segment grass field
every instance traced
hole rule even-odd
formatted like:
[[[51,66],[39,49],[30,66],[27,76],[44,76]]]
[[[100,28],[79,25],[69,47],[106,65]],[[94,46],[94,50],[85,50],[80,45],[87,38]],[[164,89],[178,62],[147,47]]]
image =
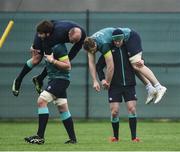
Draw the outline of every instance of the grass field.
[[[35,145],[29,144],[24,142],[23,137],[35,134],[37,126],[37,122],[0,122],[0,151],[61,151],[180,151],[180,122],[151,122],[139,121],[138,126],[138,136],[142,142],[136,143],[131,142],[130,137],[130,133],[128,125],[128,122],[124,121],[120,124],[120,135],[121,141],[117,143],[110,143],[107,139],[111,136],[111,132],[112,132],[110,123],[107,121],[83,121],[75,120],[75,127],[78,139],[78,144],[74,145],[65,145],[63,141],[67,140],[67,136],[62,123],[60,123],[57,121],[49,121],[46,132],[46,141],[44,145]]]

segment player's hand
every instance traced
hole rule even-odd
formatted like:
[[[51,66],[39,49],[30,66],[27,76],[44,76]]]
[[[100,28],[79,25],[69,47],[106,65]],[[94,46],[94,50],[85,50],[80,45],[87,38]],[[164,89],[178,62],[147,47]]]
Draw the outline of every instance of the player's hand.
[[[54,59],[55,61],[53,53],[49,54],[51,55],[44,54],[45,60],[51,63],[54,63]]]
[[[99,81],[94,81],[93,84],[93,88],[97,91],[99,92],[100,90],[100,86],[98,82]]]
[[[102,80],[101,83],[104,89],[108,90],[110,86],[110,85],[106,80]]]

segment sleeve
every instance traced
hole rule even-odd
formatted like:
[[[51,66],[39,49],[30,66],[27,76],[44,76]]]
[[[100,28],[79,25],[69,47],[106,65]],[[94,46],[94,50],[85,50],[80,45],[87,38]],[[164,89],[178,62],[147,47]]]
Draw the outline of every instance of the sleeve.
[[[43,51],[42,50],[42,42],[40,38],[38,37],[37,32],[34,38],[33,45],[34,50],[35,49]]]
[[[78,53],[82,47],[83,43],[83,41],[81,41],[77,43],[73,45],[73,46],[70,50],[68,55],[70,60],[70,61],[74,59],[74,58]]]
[[[96,65],[96,69],[98,76],[98,77],[101,82],[104,78],[105,80],[105,74],[103,70],[106,65],[104,56],[102,55],[101,55]]]
[[[109,55],[110,52],[111,54],[111,49],[110,44],[106,43],[104,44],[103,45],[101,49],[101,52],[103,55],[105,57]]]
[[[54,58],[60,61],[64,61],[64,60],[68,59],[68,55],[66,46],[64,44],[62,45],[63,44],[59,44],[54,47],[53,48]]]
[[[86,39],[86,34],[84,30],[82,29],[81,28],[82,34],[82,35],[81,39],[78,43],[74,44],[70,51],[69,52],[68,56],[69,56],[70,61],[74,59],[74,58],[78,53],[81,49],[84,42],[85,37]]]

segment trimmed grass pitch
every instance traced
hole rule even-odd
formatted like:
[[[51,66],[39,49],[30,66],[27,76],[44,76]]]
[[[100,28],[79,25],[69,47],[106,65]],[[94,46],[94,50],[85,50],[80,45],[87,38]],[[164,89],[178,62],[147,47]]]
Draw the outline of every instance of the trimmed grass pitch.
[[[58,121],[52,121],[50,120],[47,126],[45,140],[45,145],[36,145],[25,143],[23,139],[27,136],[34,135],[37,129],[37,122],[18,122],[6,122],[0,121],[0,151],[180,151],[180,122],[159,122],[155,121],[153,122],[139,121],[137,130],[138,136],[141,140],[139,143],[135,143],[131,142],[130,137],[130,132],[128,122],[124,121],[120,123],[120,136],[121,140],[117,143],[109,143],[108,138],[112,135],[112,131],[110,122],[106,121],[99,120],[95,121],[85,121],[75,120],[75,128],[78,140],[78,144],[72,145],[65,145],[64,143],[68,138],[62,123]]]

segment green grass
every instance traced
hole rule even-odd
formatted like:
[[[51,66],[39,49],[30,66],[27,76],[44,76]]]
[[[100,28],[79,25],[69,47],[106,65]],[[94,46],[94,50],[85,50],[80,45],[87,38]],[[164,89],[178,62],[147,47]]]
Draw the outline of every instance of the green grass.
[[[62,151],[175,151],[180,150],[180,122],[149,122],[139,121],[138,126],[138,137],[140,137],[141,141],[140,143],[135,143],[131,142],[130,137],[130,133],[128,123],[124,121],[120,123],[120,135],[121,141],[117,143],[110,143],[107,138],[110,137],[112,132],[111,128],[111,124],[107,121],[81,121],[75,120],[75,126],[76,132],[78,139],[78,144],[74,145],[65,145],[63,141],[67,140],[67,136],[62,123],[60,123],[57,121],[49,121],[46,132],[46,143],[43,145],[35,145],[29,144],[24,142],[23,138],[27,136],[35,134],[37,126],[37,122],[0,122],[0,151]]]

